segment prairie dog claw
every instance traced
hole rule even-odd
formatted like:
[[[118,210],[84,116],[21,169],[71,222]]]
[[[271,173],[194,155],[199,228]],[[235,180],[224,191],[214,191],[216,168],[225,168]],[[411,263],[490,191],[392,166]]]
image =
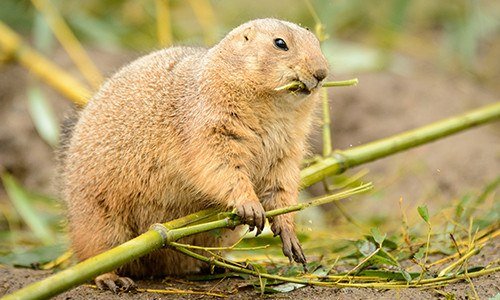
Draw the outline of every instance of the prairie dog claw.
[[[244,224],[248,224],[250,227],[250,231],[257,227],[256,237],[260,234],[264,228],[266,219],[264,208],[263,208],[261,203],[257,201],[252,201],[248,200],[250,201],[245,201],[236,206],[236,213],[241,219]]]
[[[136,285],[134,281],[127,277],[121,277],[113,273],[106,273],[96,277],[94,281],[97,287],[101,290],[110,290],[115,293],[132,291],[136,289]]]

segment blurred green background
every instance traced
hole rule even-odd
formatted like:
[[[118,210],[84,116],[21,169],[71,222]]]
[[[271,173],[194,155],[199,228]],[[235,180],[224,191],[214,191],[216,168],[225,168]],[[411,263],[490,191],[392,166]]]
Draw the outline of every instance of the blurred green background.
[[[420,59],[430,60],[449,71],[463,72],[494,87],[499,78],[500,62],[498,55],[500,51],[500,2],[493,0],[462,0],[444,1],[422,0],[389,0],[381,1],[341,0],[317,1],[311,3],[330,38],[325,47],[330,55],[335,57],[333,67],[345,69],[380,69],[388,66],[394,58],[393,51]],[[98,47],[108,49],[126,49],[130,51],[147,51],[159,47],[156,31],[156,9],[154,0],[117,1],[113,0],[89,0],[85,1],[53,1],[78,37],[87,47]],[[315,21],[305,1],[233,1],[227,0],[205,1],[174,1],[169,1],[173,40],[175,44],[212,45],[230,29],[249,19],[268,17],[284,18],[314,29]],[[37,22],[36,11],[30,1],[3,0],[0,18],[26,37],[34,38],[33,27]]]

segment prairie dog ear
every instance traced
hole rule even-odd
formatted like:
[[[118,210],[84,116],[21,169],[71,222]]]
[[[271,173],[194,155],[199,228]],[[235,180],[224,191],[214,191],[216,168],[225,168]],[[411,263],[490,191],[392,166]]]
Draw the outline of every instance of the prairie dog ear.
[[[253,40],[253,39],[255,35],[255,31],[254,27],[250,26],[249,26],[242,31],[241,35],[241,39],[244,41],[248,41]]]

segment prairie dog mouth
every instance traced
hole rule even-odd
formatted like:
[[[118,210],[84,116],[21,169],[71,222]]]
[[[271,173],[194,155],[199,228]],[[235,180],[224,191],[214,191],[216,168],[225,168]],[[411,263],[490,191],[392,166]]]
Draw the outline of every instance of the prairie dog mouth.
[[[308,88],[306,84],[298,79],[296,79],[285,85],[279,87],[274,90],[278,91],[287,90],[293,93],[296,93],[308,95],[311,94],[311,89]],[[313,87],[314,88],[317,86]]]
[[[311,91],[304,82],[300,81],[301,80],[299,80],[293,81],[297,83],[295,87],[292,87],[288,90],[294,93],[298,93],[308,95],[312,92]]]

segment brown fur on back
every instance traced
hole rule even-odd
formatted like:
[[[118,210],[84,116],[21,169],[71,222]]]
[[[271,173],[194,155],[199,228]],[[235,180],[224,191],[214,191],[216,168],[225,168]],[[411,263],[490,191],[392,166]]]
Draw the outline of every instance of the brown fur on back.
[[[246,23],[232,31],[212,49],[176,47],[158,51],[138,59],[125,67],[108,80],[80,114],[63,155],[64,194],[68,207],[72,245],[79,259],[85,259],[122,243],[146,231],[152,223],[165,222],[210,207],[229,210],[248,200],[260,201],[266,210],[296,203],[299,176],[299,164],[305,149],[305,140],[310,128],[312,114],[317,98],[316,87],[312,86],[312,95],[294,95],[285,91],[277,92],[275,88],[297,79],[309,85],[318,84],[314,76],[318,69],[325,70],[327,65],[315,36],[294,24],[269,18]],[[197,272],[203,264],[169,249],[162,249],[121,268],[118,273],[139,277],[146,276]],[[211,246],[232,243],[234,233],[224,230],[221,236],[211,233],[199,234],[181,241],[190,244]],[[287,230],[293,230],[293,218],[288,215],[272,220]],[[291,46],[287,52],[277,49],[273,42],[274,38],[283,38]]]

